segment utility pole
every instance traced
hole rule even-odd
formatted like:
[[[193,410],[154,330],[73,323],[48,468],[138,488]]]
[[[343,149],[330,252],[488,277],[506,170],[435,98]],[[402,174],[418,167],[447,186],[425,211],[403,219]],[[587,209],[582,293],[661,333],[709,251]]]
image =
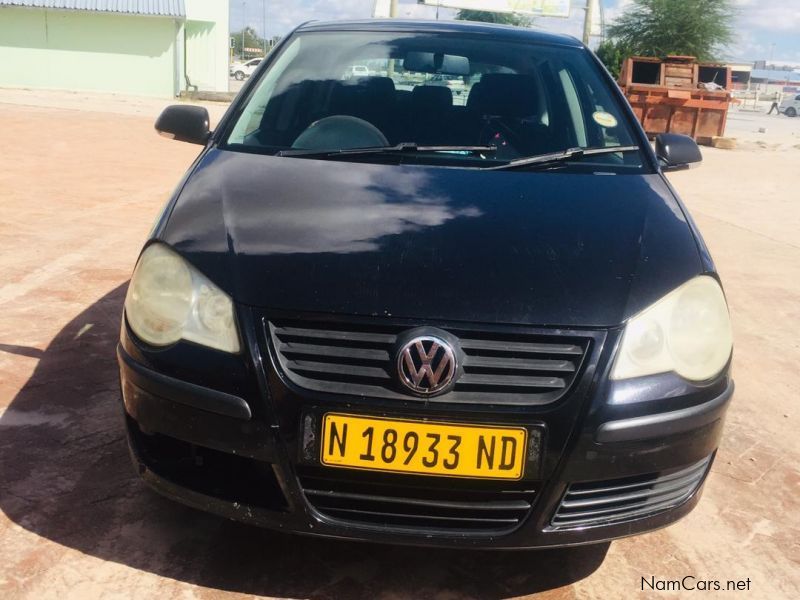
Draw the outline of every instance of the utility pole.
[[[583,38],[583,43],[588,46],[589,45],[592,27],[594,7],[594,0],[586,0],[585,17],[584,23]]]
[[[246,2],[243,2],[242,6],[243,8],[243,21],[244,23],[242,28],[241,41],[241,45],[240,60],[244,60],[245,35],[246,27],[247,29],[246,8]]]

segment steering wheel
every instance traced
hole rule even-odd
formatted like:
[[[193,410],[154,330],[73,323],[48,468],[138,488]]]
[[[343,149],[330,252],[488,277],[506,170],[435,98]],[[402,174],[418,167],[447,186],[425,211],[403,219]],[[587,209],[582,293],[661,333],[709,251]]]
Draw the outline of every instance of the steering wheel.
[[[293,142],[292,148],[297,149],[320,150],[354,149],[359,148],[388,146],[389,142],[382,132],[376,127],[367,121],[356,117],[344,115],[334,115],[317,120],[307,127]]]

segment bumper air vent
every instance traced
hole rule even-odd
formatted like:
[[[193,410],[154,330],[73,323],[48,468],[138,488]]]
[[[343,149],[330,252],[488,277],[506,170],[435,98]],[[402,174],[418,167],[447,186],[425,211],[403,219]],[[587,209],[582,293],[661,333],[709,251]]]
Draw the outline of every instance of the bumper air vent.
[[[690,498],[699,487],[707,472],[712,457],[707,458],[689,467],[668,473],[656,474],[610,481],[571,484],[551,522],[552,527],[560,529],[602,525],[649,516],[658,512],[676,507]]]

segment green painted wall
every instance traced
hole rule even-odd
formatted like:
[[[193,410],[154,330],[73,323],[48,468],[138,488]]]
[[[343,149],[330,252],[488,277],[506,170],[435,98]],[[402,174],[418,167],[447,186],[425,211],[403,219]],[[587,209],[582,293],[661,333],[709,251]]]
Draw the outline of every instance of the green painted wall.
[[[186,20],[184,31],[186,47],[186,71],[193,85],[197,85],[201,90],[228,91],[229,21],[228,0],[185,0]]]
[[[214,70],[215,64],[214,55],[215,51],[214,40],[216,32],[214,23],[202,21],[187,21],[185,25],[186,72],[192,84],[203,90],[211,90],[215,89],[216,74]],[[225,72],[225,83],[227,84],[227,72]]]
[[[168,18],[30,8],[0,7],[0,86],[103,91],[167,97],[175,93],[175,45],[177,26],[175,20]]]

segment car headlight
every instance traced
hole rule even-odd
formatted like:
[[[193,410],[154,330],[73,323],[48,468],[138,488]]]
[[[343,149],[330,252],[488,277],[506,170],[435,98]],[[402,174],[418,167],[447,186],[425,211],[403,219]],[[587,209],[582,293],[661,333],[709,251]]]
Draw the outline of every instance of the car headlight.
[[[132,276],[125,302],[125,311],[129,325],[135,334],[145,342],[154,346],[167,346],[182,339],[227,352],[237,353],[240,347],[233,306],[231,298],[171,249],[162,244],[152,244],[142,254]]]
[[[696,381],[705,381],[719,374],[728,362],[732,349],[732,333],[727,304],[720,286],[716,280],[709,276],[698,276],[682,285],[631,319],[627,323],[611,377],[615,380],[619,380],[672,371],[689,380]]]

